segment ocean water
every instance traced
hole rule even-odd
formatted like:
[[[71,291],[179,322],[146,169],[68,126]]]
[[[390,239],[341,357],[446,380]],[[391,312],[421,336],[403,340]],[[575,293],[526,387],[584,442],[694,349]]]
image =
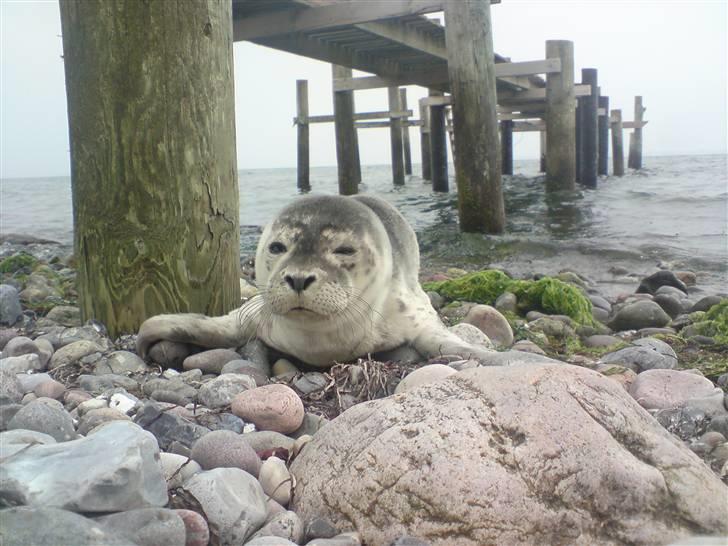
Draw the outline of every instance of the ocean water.
[[[390,166],[363,166],[361,192],[380,195],[397,206],[418,233],[425,271],[434,271],[453,266],[468,268],[502,267],[519,276],[535,273],[552,274],[568,268],[596,281],[609,296],[634,288],[638,277],[662,267],[697,271],[699,286],[707,292],[728,292],[728,155],[645,157],[645,169],[620,177],[601,177],[597,190],[581,190],[565,194],[545,194],[543,176],[538,174],[536,161],[515,162],[516,175],[504,177],[507,220],[506,234],[498,236],[459,233],[457,222],[455,183],[451,178],[451,194],[434,193],[419,175],[419,165],[404,187],[392,186]],[[72,244],[72,215],[70,178],[0,179],[0,234],[20,233]],[[239,170],[240,195],[241,251],[244,255],[253,253],[261,227],[282,207],[298,197],[295,169]],[[336,167],[323,167],[311,169],[312,193],[337,193]]]

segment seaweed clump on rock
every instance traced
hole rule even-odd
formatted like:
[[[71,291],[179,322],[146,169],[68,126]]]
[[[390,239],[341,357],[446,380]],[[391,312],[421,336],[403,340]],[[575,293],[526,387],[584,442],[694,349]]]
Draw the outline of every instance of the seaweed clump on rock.
[[[728,345],[728,299],[723,299],[721,302],[711,307],[704,315],[701,320],[693,325],[694,330],[698,333],[705,336],[712,337],[717,343]]]
[[[423,283],[423,288],[427,291],[434,291],[449,299],[493,305],[498,297],[505,292],[512,292],[518,299],[520,310],[524,312],[535,310],[551,314],[567,315],[579,324],[593,326],[592,305],[589,299],[575,286],[550,277],[544,277],[538,280],[515,280],[499,270],[485,270],[468,274],[455,279]]]

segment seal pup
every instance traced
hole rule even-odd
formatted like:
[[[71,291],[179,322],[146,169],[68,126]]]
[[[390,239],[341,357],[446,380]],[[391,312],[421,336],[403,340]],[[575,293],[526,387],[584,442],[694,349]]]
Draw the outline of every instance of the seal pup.
[[[137,340],[138,353],[145,357],[152,345],[161,340],[186,343],[208,348],[236,348],[256,337],[267,346],[315,367],[328,367],[335,363],[409,346],[425,359],[445,354],[484,359],[494,351],[468,343],[446,329],[418,282],[419,250],[414,231],[397,210],[384,200],[373,196],[312,196],[300,198],[283,209],[263,231],[256,252],[255,273],[260,293],[228,315],[213,318],[195,314],[158,315],[142,323]]]

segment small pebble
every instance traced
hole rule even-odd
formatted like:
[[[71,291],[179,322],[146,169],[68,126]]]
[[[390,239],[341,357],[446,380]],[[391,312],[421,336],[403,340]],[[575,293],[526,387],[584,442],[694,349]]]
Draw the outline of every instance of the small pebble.
[[[293,482],[291,475],[286,466],[285,462],[277,457],[271,457],[264,461],[260,468],[259,479],[264,492],[271,498],[282,505],[287,506],[291,499]]]

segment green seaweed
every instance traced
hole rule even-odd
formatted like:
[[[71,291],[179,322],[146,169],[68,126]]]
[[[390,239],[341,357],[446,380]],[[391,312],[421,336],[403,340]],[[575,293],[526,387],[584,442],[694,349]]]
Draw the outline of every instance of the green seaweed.
[[[434,291],[451,300],[460,300],[493,305],[498,296],[507,291],[517,295],[519,308],[523,311],[537,310],[550,314],[562,314],[570,317],[581,325],[594,325],[591,302],[577,287],[553,278],[545,277],[535,281],[515,280],[499,270],[486,270],[468,274],[460,278],[443,281],[424,283],[423,288],[428,291]]]
[[[21,252],[0,261],[0,273],[4,274],[8,273],[12,274],[24,268],[32,268],[37,264],[38,260],[33,256],[24,252]]]
[[[700,321],[693,324],[694,328],[699,334],[713,338],[718,344],[728,344],[728,299],[723,299],[721,302],[713,306],[705,312]]]

